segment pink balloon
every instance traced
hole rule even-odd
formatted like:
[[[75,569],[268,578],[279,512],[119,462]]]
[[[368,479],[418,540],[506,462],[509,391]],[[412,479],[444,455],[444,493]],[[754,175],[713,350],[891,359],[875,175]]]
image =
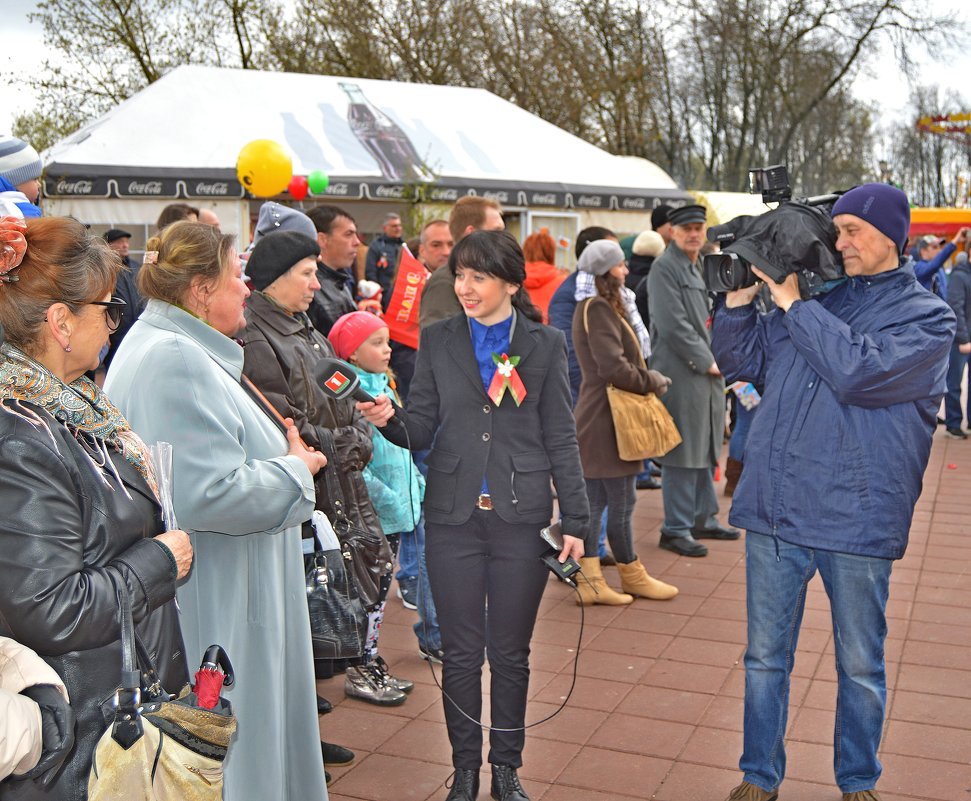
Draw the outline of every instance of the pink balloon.
[[[294,175],[290,181],[287,188],[289,193],[295,200],[300,201],[307,197],[309,186],[307,178],[303,176]]]

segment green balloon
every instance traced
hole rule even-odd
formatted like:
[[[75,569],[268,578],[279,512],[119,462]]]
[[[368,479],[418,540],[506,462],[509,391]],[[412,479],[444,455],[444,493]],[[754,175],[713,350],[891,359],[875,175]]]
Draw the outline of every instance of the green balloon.
[[[329,184],[329,176],[321,170],[313,170],[307,177],[308,186],[311,192],[315,195],[323,194],[326,190]]]

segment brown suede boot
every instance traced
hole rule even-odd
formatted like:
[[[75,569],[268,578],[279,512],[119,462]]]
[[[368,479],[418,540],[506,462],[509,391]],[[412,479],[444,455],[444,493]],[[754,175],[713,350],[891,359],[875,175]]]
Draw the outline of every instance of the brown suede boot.
[[[869,790],[859,791],[849,793],[844,793],[842,796],[842,801],[880,801],[880,797],[874,789]]]
[[[618,563],[617,567],[621,577],[621,585],[624,592],[636,596],[656,600],[669,600],[678,594],[678,588],[650,576],[638,558],[632,562],[627,564]]]
[[[725,477],[724,495],[728,497],[732,497],[743,469],[743,462],[729,457],[726,464]]]
[[[778,801],[778,791],[766,791],[750,783],[743,781],[741,784],[732,790],[726,801]]]
[[[634,599],[631,595],[616,592],[608,586],[602,572],[599,557],[581,557],[582,574],[578,579],[578,587],[580,594],[580,598],[576,603],[584,605],[602,604],[607,605],[626,605],[632,603]]]

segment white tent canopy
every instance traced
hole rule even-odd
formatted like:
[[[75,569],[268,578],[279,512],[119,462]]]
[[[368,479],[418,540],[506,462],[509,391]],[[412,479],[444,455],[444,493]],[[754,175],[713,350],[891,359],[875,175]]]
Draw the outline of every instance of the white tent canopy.
[[[451,201],[470,193],[492,196],[504,204],[528,207],[629,211],[649,210],[659,203],[691,200],[662,169],[645,160],[614,156],[481,89],[196,66],[179,67],[46,152],[45,195],[52,197],[231,199],[246,196],[234,172],[241,146],[254,139],[273,139],[291,154],[295,175],[322,169],[330,178],[328,198]]]

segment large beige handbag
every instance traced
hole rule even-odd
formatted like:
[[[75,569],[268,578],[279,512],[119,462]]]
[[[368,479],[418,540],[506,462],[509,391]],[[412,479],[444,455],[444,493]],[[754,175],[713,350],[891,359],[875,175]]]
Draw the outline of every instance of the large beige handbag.
[[[615,430],[616,445],[621,460],[634,461],[663,456],[682,442],[682,438],[670,414],[655,393],[642,394],[634,393],[607,385],[607,397]],[[640,345],[635,333],[626,320],[621,318],[622,323],[633,339],[640,352]],[[589,305],[589,300],[584,304],[583,315],[584,329],[589,334],[587,313]],[[646,366],[642,355],[641,362]]]
[[[135,636],[129,595],[115,586],[121,609],[123,657],[122,682],[113,699],[113,720],[95,748],[88,786],[88,801],[221,801],[223,788],[223,763],[236,727],[236,720],[229,702],[221,696],[213,709],[201,708],[187,686],[178,698],[168,696],[162,688],[147,653]],[[160,693],[153,698],[143,699],[142,683],[148,688],[146,694]]]

